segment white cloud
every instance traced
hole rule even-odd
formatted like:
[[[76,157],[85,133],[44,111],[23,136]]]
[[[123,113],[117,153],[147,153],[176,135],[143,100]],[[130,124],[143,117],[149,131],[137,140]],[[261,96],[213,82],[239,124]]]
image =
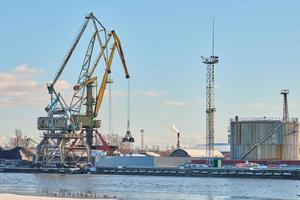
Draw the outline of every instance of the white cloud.
[[[252,108],[250,109],[258,110],[260,111],[265,109],[269,104],[268,103],[263,101],[259,99],[257,99],[253,101],[248,104],[248,107]]]
[[[164,103],[165,105],[173,107],[183,107],[187,105],[185,102],[177,101],[168,101]]]
[[[111,95],[112,93],[112,96],[118,97],[122,97],[127,96],[127,93],[125,91],[115,90],[117,91],[112,91]]]
[[[72,85],[68,82],[64,80],[58,80],[55,85],[55,89],[59,91],[66,90],[68,90],[72,88]]]
[[[218,90],[220,90],[221,89],[221,85],[215,85],[215,89]]]
[[[169,113],[165,112],[160,112],[159,115],[164,117],[169,115]]]
[[[156,91],[152,90],[146,91],[143,92],[138,90],[135,90],[130,93],[131,96],[142,96],[153,97],[157,97],[165,95],[168,92],[164,91]],[[127,92],[129,91],[116,90],[112,90],[112,96],[118,97],[122,97],[127,96]],[[106,90],[106,94],[104,95],[108,95],[108,90]]]
[[[267,101],[265,101],[261,99],[254,99],[256,100],[252,100],[250,103],[249,102],[247,106],[253,110],[257,111],[261,111],[268,112],[276,111],[276,112],[281,110],[282,108],[282,106],[277,104],[272,103]]]
[[[134,90],[132,93],[132,95],[137,96],[141,96],[154,97],[158,97],[163,96],[167,94],[167,91],[158,91],[152,90],[144,91]]]
[[[133,90],[132,92],[131,90],[131,95],[134,96],[138,96],[142,93],[138,90]]]
[[[28,65],[24,64],[22,65],[20,65],[13,69],[12,72],[13,73],[20,76],[20,75],[23,76],[29,77],[41,74],[42,72],[43,74],[43,70],[35,68],[30,68]]]
[[[206,105],[206,99],[200,99],[196,100],[196,103],[202,105]]]
[[[161,96],[158,92],[154,91],[148,91],[144,93],[146,94],[144,95],[149,96]]]
[[[198,145],[198,144],[202,142],[200,141],[205,141],[205,133],[192,133],[194,134],[189,133],[181,132],[181,145],[183,146],[187,146],[194,147]]]
[[[144,92],[144,94],[145,96],[154,97],[162,96],[166,94],[168,92],[164,91],[157,91],[152,90]]]
[[[0,108],[4,108],[24,106],[43,106],[47,104],[49,99],[48,92],[47,94],[46,84],[37,80],[43,71],[39,69],[30,67],[26,65],[20,65],[11,70],[7,72],[0,72]],[[70,89],[71,85],[66,81],[57,81],[57,90],[63,90]]]
[[[12,99],[2,99],[2,96],[0,99],[0,108],[5,108],[12,107],[16,104],[15,103]]]

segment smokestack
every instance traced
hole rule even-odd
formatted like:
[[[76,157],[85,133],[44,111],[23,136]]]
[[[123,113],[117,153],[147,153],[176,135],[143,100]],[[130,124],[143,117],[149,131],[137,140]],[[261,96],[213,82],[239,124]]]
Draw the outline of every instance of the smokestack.
[[[177,146],[176,144],[177,148],[180,148],[180,133],[178,129],[176,128],[174,124],[173,124],[171,128],[171,129],[177,133]]]
[[[180,133],[178,131],[177,136],[177,147],[179,150],[180,146]]]
[[[141,150],[144,150],[144,131],[145,130],[141,129]]]

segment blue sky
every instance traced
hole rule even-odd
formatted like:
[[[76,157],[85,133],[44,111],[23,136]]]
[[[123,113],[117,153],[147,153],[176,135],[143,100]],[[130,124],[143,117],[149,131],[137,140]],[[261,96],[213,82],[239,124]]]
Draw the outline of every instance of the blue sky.
[[[36,117],[45,115],[44,109],[48,99],[45,82],[51,80],[81,25],[85,14],[92,11],[108,30],[114,29],[120,37],[131,77],[132,104],[131,109],[132,131],[138,140],[140,128],[145,129],[145,140],[149,145],[158,144],[162,146],[176,145],[176,138],[169,126],[174,123],[182,133],[184,146],[193,146],[205,142],[205,67],[201,62],[201,56],[211,55],[211,29],[212,19],[215,18],[216,55],[220,56],[220,62],[216,67],[216,142],[227,142],[227,127],[230,118],[236,115],[243,117],[282,117],[280,89],[289,88],[290,117],[299,117],[300,88],[298,87],[300,40],[299,1],[185,1],[181,0],[157,1],[136,0],[120,1],[115,0],[107,1],[24,1],[2,0],[0,8],[0,58],[0,133],[3,141],[18,127],[27,135],[38,139],[40,134],[36,129]],[[126,84],[118,61],[113,66],[115,83],[113,87],[113,118],[114,130],[121,135],[125,134],[126,124]],[[82,53],[87,45],[88,36],[84,38],[62,78],[61,89],[68,90],[76,81],[83,58]],[[103,126],[100,131],[107,132],[108,115],[106,98],[100,114]]]

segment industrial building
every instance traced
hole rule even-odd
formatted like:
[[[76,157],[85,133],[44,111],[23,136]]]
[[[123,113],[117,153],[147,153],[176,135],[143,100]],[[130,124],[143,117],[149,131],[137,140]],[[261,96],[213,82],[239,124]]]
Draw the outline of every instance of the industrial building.
[[[286,120],[270,118],[262,117],[264,118],[241,119],[237,116],[230,121],[230,143],[231,159],[256,160],[299,160],[299,126],[298,119],[296,118]]]
[[[96,167],[117,167],[121,166],[132,167],[177,167],[184,164],[191,163],[196,160],[198,161],[201,160],[205,164],[207,158],[205,149],[180,149],[182,148],[174,150],[168,157],[161,157],[138,154],[137,155],[119,156],[104,156],[99,154],[95,156],[95,163]],[[215,155],[216,158],[223,158],[222,153],[216,150]]]
[[[204,149],[175,149],[170,155],[170,157],[188,157],[201,158],[203,159],[207,157],[206,150]],[[222,158],[224,157],[220,151],[216,150],[214,150],[214,157]]]
[[[100,167],[177,167],[180,165],[184,165],[184,164],[192,162],[193,158],[189,157],[160,157],[140,156],[102,156],[97,159],[96,158],[95,166],[99,168]]]

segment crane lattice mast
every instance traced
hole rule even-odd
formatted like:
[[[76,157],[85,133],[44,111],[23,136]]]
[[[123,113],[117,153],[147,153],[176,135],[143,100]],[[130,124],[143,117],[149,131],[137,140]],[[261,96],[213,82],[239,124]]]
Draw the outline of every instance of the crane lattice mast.
[[[288,104],[288,97],[287,97],[289,93],[289,90],[288,89],[284,89],[281,91],[281,95],[283,95],[283,120],[284,122],[288,122],[289,120]]]

